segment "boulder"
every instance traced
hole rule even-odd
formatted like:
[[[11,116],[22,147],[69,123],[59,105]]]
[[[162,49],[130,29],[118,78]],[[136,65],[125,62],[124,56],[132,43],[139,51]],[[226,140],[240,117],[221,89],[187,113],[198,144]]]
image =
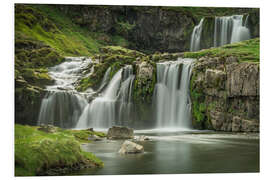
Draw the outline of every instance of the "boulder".
[[[124,127],[116,126],[114,126],[108,130],[107,137],[109,139],[133,139],[134,135],[133,130],[132,128]]]
[[[140,145],[130,141],[126,140],[122,145],[118,153],[123,154],[132,154],[143,153],[144,151],[144,150],[143,146]]]

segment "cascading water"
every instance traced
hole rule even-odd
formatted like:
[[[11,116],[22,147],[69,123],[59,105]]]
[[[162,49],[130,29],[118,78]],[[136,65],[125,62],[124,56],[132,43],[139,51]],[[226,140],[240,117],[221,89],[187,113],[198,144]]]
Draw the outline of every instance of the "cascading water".
[[[127,65],[126,67],[122,68],[114,75],[112,79],[109,83],[104,92],[101,96],[96,98],[89,104],[85,107],[83,112],[75,128],[81,128],[92,127],[101,129],[108,128],[114,125],[123,125],[126,123],[124,118],[129,116],[131,105],[131,96],[132,86],[134,78],[131,65]]]
[[[79,77],[80,72],[91,63],[91,59],[86,59],[82,57],[73,58],[75,57],[66,58],[66,62],[53,67],[49,69],[49,75],[55,80],[55,84],[51,86],[46,86],[47,93],[41,102],[41,106],[38,120],[37,125],[46,124],[50,124],[65,128],[71,128],[75,126],[84,108],[87,104],[87,101],[83,94],[76,91],[73,84]]]
[[[192,33],[190,47],[190,51],[196,51],[200,50],[200,42],[203,22],[204,19],[203,18],[199,21],[201,22],[196,26],[194,28]]]
[[[191,127],[190,123],[191,103],[189,93],[189,86],[190,78],[192,67],[193,59],[178,59],[177,61],[173,61],[160,63],[157,63],[157,83],[155,86],[154,96],[155,116],[157,124],[156,125],[157,128],[171,128],[188,129]]]
[[[212,42],[213,40],[213,46],[216,47],[222,46],[226,44],[229,44],[241,41],[250,39],[250,32],[248,26],[248,14],[246,18],[245,19],[243,15],[232,15],[234,16],[215,17],[215,21],[214,30],[213,29],[214,36],[208,37],[202,37],[207,39],[210,38]],[[199,24],[194,27],[191,38],[190,45],[190,51],[197,51],[201,49],[201,43],[204,20],[205,19],[201,19]],[[210,44],[206,45],[203,45],[209,47],[210,49]]]
[[[216,47],[221,46],[227,44],[233,43],[245,40],[250,39],[250,33],[248,27],[246,26],[247,22],[246,20],[244,23],[243,16],[244,15],[233,15],[235,16],[216,17],[215,20],[214,39],[214,46]]]

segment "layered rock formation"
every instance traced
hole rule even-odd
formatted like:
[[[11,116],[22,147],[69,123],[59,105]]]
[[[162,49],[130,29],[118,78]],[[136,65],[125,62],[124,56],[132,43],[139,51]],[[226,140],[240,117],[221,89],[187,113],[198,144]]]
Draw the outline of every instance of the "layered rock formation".
[[[236,57],[218,58],[202,57],[194,65],[191,83],[191,95],[193,107],[192,110],[194,127],[201,129],[211,129],[225,131],[242,131],[255,132],[259,131],[259,95],[260,97],[259,88],[259,63],[239,62]]]

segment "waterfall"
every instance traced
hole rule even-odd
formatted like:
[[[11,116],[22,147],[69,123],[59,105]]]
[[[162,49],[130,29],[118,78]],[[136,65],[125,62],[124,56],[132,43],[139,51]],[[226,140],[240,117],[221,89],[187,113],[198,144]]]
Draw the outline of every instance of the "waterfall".
[[[196,26],[194,27],[191,38],[190,47],[190,51],[196,51],[200,50],[200,42],[203,22],[204,19],[203,18],[199,21],[201,22]]]
[[[49,69],[49,75],[55,80],[55,84],[50,86],[46,87],[47,92],[44,98],[42,99],[37,125],[45,124],[49,124],[57,126],[64,128],[71,128],[75,126],[84,108],[87,104],[87,101],[83,93],[77,93],[74,87],[73,83],[79,78],[81,71],[93,62],[89,59],[82,57],[67,57],[65,62],[55,66]]]
[[[190,123],[191,107],[191,103],[189,93],[189,86],[192,64],[194,60],[192,59],[178,59],[177,61],[173,61],[160,63],[157,63],[157,82],[155,86],[154,95],[154,101],[153,101],[155,109],[156,127],[159,128],[175,128],[188,129],[191,127]]]
[[[44,99],[42,101],[40,112],[39,114],[38,125],[45,124],[50,124],[64,128],[70,128],[75,126],[82,112],[84,107],[86,106],[87,102],[84,98],[77,94],[63,91],[49,91],[46,95]]]
[[[246,22],[243,22],[243,15],[232,15],[234,16],[216,17],[215,19],[214,38],[214,46],[216,47],[221,46],[227,44],[233,43],[245,40],[250,39],[250,33],[248,27],[246,27],[247,20]]]
[[[85,107],[82,114],[79,119],[78,124],[77,122],[76,128],[87,128],[85,127],[102,128],[100,129],[108,128],[114,125],[124,125],[126,118],[130,118],[129,115],[131,107],[131,96],[132,86],[134,78],[132,67],[130,64],[125,67],[120,69],[113,77],[104,91],[101,96],[96,98],[89,104]]]
[[[98,88],[97,92],[103,91],[101,90],[105,87],[109,80],[109,75],[111,71],[111,67],[109,67],[106,71],[101,83],[99,89]]]

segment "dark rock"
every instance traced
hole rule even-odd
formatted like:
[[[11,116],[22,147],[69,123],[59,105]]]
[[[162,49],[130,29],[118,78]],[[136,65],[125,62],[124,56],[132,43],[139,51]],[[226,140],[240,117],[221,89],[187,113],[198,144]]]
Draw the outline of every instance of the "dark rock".
[[[94,129],[92,128],[88,128],[87,131],[91,131],[94,132]]]
[[[47,133],[53,133],[57,132],[57,127],[56,127],[52,125],[46,125],[42,124],[40,127],[39,129],[38,127],[38,130],[43,131]]]
[[[126,127],[113,126],[111,129],[110,127],[107,134],[107,138],[110,139],[133,139],[134,135],[133,133],[133,129]]]
[[[102,141],[103,139],[98,136],[94,135],[92,135],[88,137],[88,140],[93,141]]]
[[[140,136],[135,140],[140,141],[146,141],[150,140],[150,138],[146,136],[142,135],[143,136]]]

